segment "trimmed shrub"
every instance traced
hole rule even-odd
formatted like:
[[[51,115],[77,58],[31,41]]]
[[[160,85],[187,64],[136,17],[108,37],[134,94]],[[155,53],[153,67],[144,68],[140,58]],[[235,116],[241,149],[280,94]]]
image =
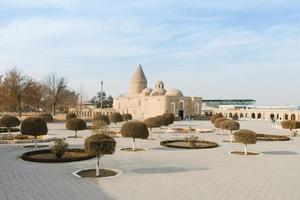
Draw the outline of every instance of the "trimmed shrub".
[[[133,146],[132,150],[135,151],[135,139],[138,138],[143,139],[147,139],[149,136],[149,132],[146,123],[138,121],[132,121],[125,123],[121,128],[121,133],[123,137],[128,137],[133,138]]]
[[[245,145],[244,152],[245,150],[245,155],[247,155],[247,145],[250,144],[255,144],[257,141],[257,136],[255,132],[248,130],[240,130],[234,133],[235,140],[236,142],[241,143]]]
[[[43,113],[45,114],[40,114],[37,116],[43,119],[47,122],[53,122],[54,120],[53,116],[51,114]]]
[[[285,120],[287,121],[283,121],[282,120],[281,125],[283,129],[289,129],[290,131],[290,137],[291,137],[293,136],[292,131],[295,129],[299,129],[300,127],[300,123],[299,121],[291,120]]]
[[[93,124],[92,129],[96,129],[98,130],[106,128],[110,123],[109,119],[106,115],[98,114],[94,116],[93,120]]]
[[[23,135],[27,135],[34,136],[35,140],[35,147],[37,147],[37,136],[40,136],[45,135],[48,133],[47,122],[41,118],[37,117],[28,117],[22,122],[21,127],[21,132]]]
[[[233,140],[232,135],[232,131],[237,130],[239,130],[240,126],[241,125],[237,122],[233,120],[227,119],[228,120],[224,120],[220,125],[221,130],[222,129],[229,130],[230,132],[230,142],[234,141]]]
[[[61,158],[65,153],[66,152],[67,152],[69,144],[68,146],[68,143],[65,142],[65,138],[59,138],[61,139],[57,139],[54,141],[54,145],[51,148],[51,152],[56,155],[57,158]]]
[[[4,115],[4,116],[0,118],[0,127],[6,127],[7,129],[7,131],[9,134],[12,127],[16,127],[20,125],[20,121],[17,117],[6,115]]]
[[[157,120],[157,124],[161,125],[160,126],[160,127],[163,126],[168,126],[169,124],[169,122],[167,118],[161,115],[158,116],[157,116],[154,118],[156,122]]]
[[[214,115],[211,117],[211,121],[213,124],[215,120],[221,117],[222,117],[224,116],[220,113],[218,113]]]
[[[152,138],[152,128],[159,128],[163,125],[161,123],[163,122],[159,119],[162,119],[159,117],[160,118],[155,117],[151,117],[149,118],[148,118],[144,121],[149,129],[150,129],[150,138]]]
[[[85,151],[89,153],[95,154],[97,158],[96,163],[96,176],[98,177],[100,176],[100,172],[99,161],[100,157],[104,155],[110,155],[114,153],[115,152],[116,142],[113,138],[107,135],[103,134],[95,134],[85,139],[84,146]]]
[[[76,118],[75,118],[68,120],[66,123],[66,128],[69,130],[75,131],[75,138],[77,138],[77,131],[84,130],[87,128],[86,122],[84,120]]]
[[[222,128],[220,126],[223,121],[227,120],[227,118],[221,117],[219,118],[217,118],[214,122],[214,126],[217,128]]]
[[[74,113],[68,113],[66,116],[66,120],[68,120],[72,119],[77,118],[76,114]]]
[[[115,124],[119,122],[122,122],[123,120],[123,118],[121,114],[117,112],[114,112],[109,115],[109,120],[111,123],[115,123]]]
[[[168,125],[167,126],[174,123],[175,119],[175,115],[172,113],[164,113],[162,116],[166,118],[168,122]]]
[[[122,115],[123,121],[129,122],[128,121],[132,120],[132,115],[128,113],[126,113]]]

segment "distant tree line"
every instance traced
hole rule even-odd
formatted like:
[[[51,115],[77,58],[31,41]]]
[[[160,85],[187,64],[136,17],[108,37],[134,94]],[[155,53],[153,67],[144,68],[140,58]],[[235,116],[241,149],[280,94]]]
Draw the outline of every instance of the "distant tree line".
[[[45,80],[38,81],[24,74],[16,68],[14,68],[1,75],[0,73],[0,112],[17,112],[20,118],[23,112],[43,112],[52,113],[54,116],[57,112],[62,113],[67,112],[69,107],[77,105],[78,99],[79,94],[73,90],[68,88],[67,83],[64,77],[59,77],[54,74],[50,74]]]

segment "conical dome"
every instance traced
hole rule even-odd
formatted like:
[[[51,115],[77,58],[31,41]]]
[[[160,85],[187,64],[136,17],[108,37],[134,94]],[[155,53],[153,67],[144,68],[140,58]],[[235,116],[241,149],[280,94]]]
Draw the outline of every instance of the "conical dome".
[[[141,66],[142,65],[138,65],[137,69],[133,76],[131,80],[131,84],[130,93],[133,95],[140,94],[146,87],[147,89],[147,80],[143,70]]]
[[[131,82],[147,82],[147,80],[143,70],[141,66],[142,65],[138,65],[137,69],[133,76],[131,80]]]

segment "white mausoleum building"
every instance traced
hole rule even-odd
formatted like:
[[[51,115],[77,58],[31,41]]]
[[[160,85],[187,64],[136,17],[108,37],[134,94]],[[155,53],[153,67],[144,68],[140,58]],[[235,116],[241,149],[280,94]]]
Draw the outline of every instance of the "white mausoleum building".
[[[141,66],[139,65],[131,80],[130,90],[129,94],[120,96],[114,98],[113,109],[121,113],[128,113],[132,114],[134,119],[139,119],[141,120],[163,114],[163,113],[168,112],[175,114],[175,116],[180,116],[182,119],[188,116],[192,116],[201,114],[202,106],[202,97],[188,97],[184,96],[180,90],[176,89],[166,89],[162,81],[157,81],[154,88],[148,88],[147,84],[147,80],[145,75]]]

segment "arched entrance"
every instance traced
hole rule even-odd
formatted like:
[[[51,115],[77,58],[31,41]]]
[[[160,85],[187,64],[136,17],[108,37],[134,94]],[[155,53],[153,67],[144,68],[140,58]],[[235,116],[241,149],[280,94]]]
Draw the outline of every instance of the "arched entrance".
[[[296,120],[296,115],[294,114],[291,115],[291,120]]]
[[[256,117],[255,113],[252,113],[251,116],[252,119],[255,119]]]
[[[240,113],[240,118],[244,118],[244,117],[243,113]]]
[[[262,115],[263,114],[259,113],[258,112],[257,119],[261,119],[262,117]]]
[[[284,119],[287,120],[289,119],[289,115],[287,114],[285,114]]]

